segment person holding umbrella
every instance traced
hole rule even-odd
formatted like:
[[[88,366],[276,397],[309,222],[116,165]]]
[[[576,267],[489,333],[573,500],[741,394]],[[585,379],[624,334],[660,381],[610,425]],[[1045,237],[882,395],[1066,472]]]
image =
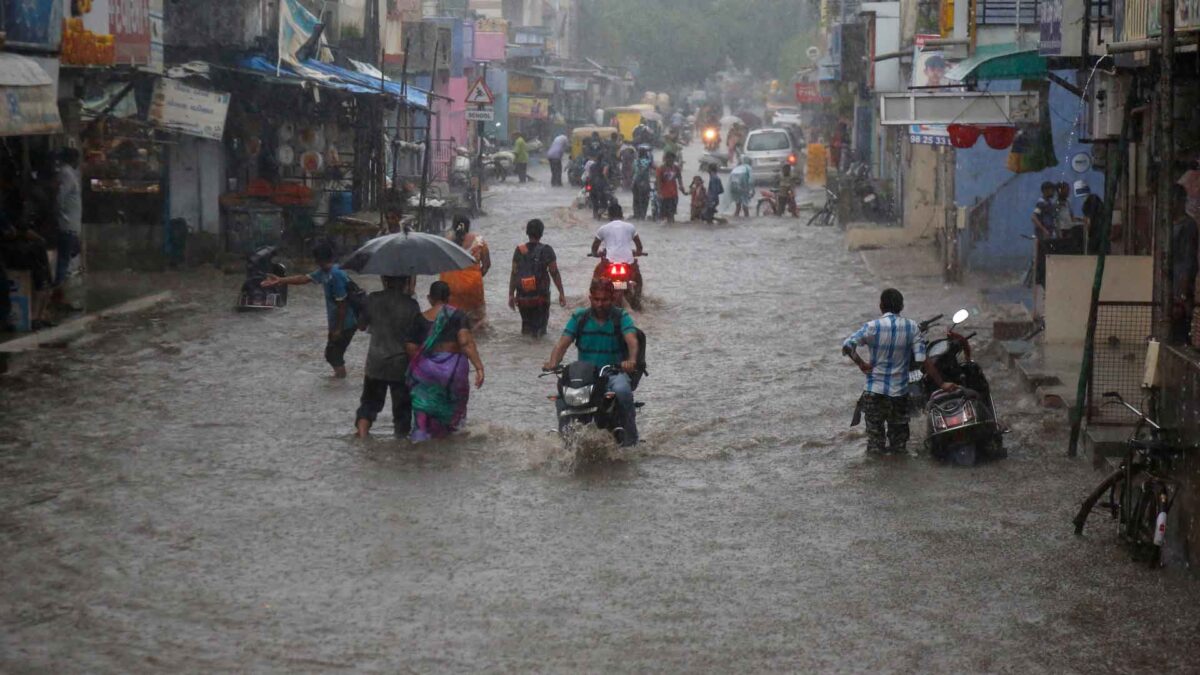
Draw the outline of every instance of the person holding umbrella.
[[[280,277],[269,273],[261,285],[267,288],[283,285],[303,285],[311,283],[321,284],[324,290],[328,323],[328,338],[325,350],[325,359],[333,369],[335,378],[345,378],[347,374],[344,357],[357,329],[357,317],[349,302],[349,298],[352,282],[346,272],[335,263],[333,246],[323,240],[314,247],[312,254],[318,266],[311,274]]]
[[[412,296],[415,278],[405,276],[382,276],[383,290],[368,295],[365,322],[370,338],[365,368],[363,387],[355,423],[357,435],[361,438],[366,438],[379,413],[383,409],[389,390],[391,394],[395,437],[408,437],[412,427],[412,405],[407,381],[408,359],[407,344],[420,308]]]
[[[423,315],[418,312],[413,316],[411,329],[404,339],[404,349],[408,357],[405,379],[411,394],[414,428],[411,438],[416,441],[442,437],[459,427],[465,418],[467,398],[469,392],[468,361],[477,367],[476,387],[483,385],[483,369],[464,313],[449,305],[450,286],[442,281],[433,283],[429,296],[431,310]],[[386,277],[412,277],[468,268],[476,264],[475,257],[450,240],[440,236],[406,231],[372,239],[348,257],[343,267],[364,274],[376,274]],[[395,374],[393,369],[387,373],[388,382]],[[398,392],[392,388],[394,404]]]

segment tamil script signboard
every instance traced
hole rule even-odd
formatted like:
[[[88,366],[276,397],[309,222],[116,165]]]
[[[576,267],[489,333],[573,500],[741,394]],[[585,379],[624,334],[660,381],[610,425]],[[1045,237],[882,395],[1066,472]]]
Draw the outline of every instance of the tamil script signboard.
[[[160,127],[189,135],[221,141],[230,99],[229,93],[207,91],[190,86],[175,80],[160,78],[156,84],[148,116],[150,121]]]

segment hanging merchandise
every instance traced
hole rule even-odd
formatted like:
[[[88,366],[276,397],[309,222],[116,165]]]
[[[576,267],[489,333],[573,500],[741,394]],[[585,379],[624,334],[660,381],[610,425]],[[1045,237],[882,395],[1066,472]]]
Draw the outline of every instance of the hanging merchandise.
[[[291,167],[295,159],[294,149],[289,145],[281,145],[277,148],[276,159],[281,167]]]
[[[300,167],[305,173],[310,175],[318,173],[323,167],[323,157],[319,152],[311,150],[302,154],[300,160]]]
[[[980,128],[972,125],[955,124],[951,124],[946,127],[953,147],[963,149],[973,147],[976,143],[980,134]]]
[[[1006,149],[1011,146],[1018,130],[1014,127],[1004,126],[989,126],[983,128],[983,134],[986,142],[989,147],[996,150]]]
[[[1014,173],[1025,173],[1036,172],[1059,165],[1054,148],[1049,102],[1049,85],[1043,82],[1022,88],[1036,88],[1039,92],[1039,118],[1036,123],[1019,126],[1006,163],[1007,168]]]

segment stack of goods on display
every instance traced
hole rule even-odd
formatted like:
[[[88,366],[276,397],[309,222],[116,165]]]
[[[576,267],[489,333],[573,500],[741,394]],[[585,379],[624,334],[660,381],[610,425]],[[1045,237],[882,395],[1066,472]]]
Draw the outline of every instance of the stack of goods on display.
[[[115,61],[115,41],[113,36],[96,34],[84,27],[83,18],[69,18],[64,20],[61,54],[62,63],[72,65],[112,65]]]

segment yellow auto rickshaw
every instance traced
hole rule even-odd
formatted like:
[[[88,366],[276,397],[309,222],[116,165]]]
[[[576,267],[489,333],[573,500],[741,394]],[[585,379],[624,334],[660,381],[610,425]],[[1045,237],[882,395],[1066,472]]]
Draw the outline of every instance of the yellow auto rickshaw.
[[[632,142],[634,129],[642,122],[642,110],[631,106],[611,108],[606,110],[606,119],[614,121],[622,137],[626,140]]]
[[[619,129],[615,127],[583,126],[574,128],[571,134],[570,156],[573,160],[583,154],[584,143],[591,137],[593,133],[598,133],[602,140],[606,140],[610,138],[613,133],[620,133]]]

